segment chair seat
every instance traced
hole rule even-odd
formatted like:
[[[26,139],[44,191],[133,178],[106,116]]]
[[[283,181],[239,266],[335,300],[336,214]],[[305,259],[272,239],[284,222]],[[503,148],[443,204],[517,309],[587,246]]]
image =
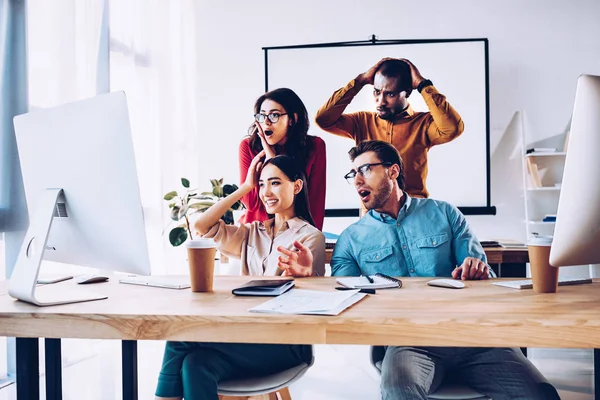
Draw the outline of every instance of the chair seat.
[[[448,383],[444,382],[433,394],[429,395],[429,400],[489,400],[489,398],[482,395],[466,385]],[[377,361],[374,365],[377,370],[381,373],[381,367],[382,361]]]
[[[265,394],[273,392],[288,386],[302,376],[312,364],[303,363],[289,369],[266,376],[254,377],[224,381],[219,383],[218,392],[220,395],[233,396],[251,396]]]

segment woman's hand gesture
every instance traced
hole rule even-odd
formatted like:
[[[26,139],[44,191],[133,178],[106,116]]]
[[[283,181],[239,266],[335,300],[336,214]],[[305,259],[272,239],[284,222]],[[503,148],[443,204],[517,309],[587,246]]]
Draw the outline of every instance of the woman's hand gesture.
[[[267,160],[276,156],[277,155],[275,150],[273,146],[269,145],[266,139],[266,137],[263,130],[261,126],[258,122],[255,122],[255,130],[259,137],[261,141],[262,146],[265,153],[265,160]]]
[[[284,255],[279,257],[278,267],[284,271],[282,275],[299,277],[310,276],[313,274],[313,255],[310,249],[298,241],[294,241],[295,251],[291,251],[281,246],[276,249]]]

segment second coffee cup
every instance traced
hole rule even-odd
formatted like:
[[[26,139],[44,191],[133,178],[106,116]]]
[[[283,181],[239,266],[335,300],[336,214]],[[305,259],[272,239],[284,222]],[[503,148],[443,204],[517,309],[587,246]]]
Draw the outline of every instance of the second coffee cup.
[[[558,288],[558,284],[559,268],[550,265],[549,258],[552,241],[551,237],[538,236],[528,241],[528,250],[532,281],[534,291],[538,293],[555,293]]]
[[[187,249],[190,272],[190,280],[192,292],[213,292],[213,287],[216,247],[214,242],[209,239],[195,239],[187,242]]]

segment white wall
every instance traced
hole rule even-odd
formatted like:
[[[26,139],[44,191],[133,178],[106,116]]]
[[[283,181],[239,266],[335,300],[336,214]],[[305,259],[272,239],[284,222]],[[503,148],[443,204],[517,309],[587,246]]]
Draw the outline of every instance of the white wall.
[[[517,110],[521,110],[526,119],[526,134],[529,142],[562,133],[570,117],[577,76],[583,73],[600,74],[600,2],[595,0],[551,1],[511,0],[500,2],[476,0],[443,1],[435,0],[419,2],[384,0],[373,2],[365,0],[308,0],[292,2],[277,2],[237,0],[204,2],[197,10],[200,27],[199,50],[206,55],[205,62],[200,65],[201,85],[196,88],[200,95],[202,107],[198,112],[207,129],[199,133],[208,143],[199,155],[213,166],[209,169],[201,166],[200,175],[203,180],[223,174],[227,180],[237,180],[237,146],[251,121],[253,101],[264,91],[263,53],[260,47],[283,45],[368,39],[372,33],[383,39],[465,38],[486,37],[490,40],[490,65],[491,151],[495,152]],[[470,222],[480,237],[524,237],[522,190],[512,190],[513,196],[507,198],[505,185],[492,181],[492,203],[500,208],[497,216],[469,217]],[[502,146],[509,146],[498,150],[491,177],[503,178],[519,187],[523,185],[518,157],[504,163],[502,159],[516,143],[504,139]]]

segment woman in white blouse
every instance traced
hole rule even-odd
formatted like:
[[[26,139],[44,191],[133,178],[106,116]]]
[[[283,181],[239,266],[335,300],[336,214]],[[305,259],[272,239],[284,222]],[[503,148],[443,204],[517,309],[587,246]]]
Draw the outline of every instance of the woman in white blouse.
[[[263,151],[253,159],[245,181],[238,190],[218,202],[199,216],[194,225],[196,232],[206,238],[213,238],[221,252],[231,257],[240,258],[244,275],[257,275],[324,276],[325,237],[315,226],[310,213],[306,182],[302,169],[293,158],[284,155],[271,158],[262,165]],[[218,400],[217,388],[219,381],[244,377],[266,375],[286,369],[304,362],[309,362],[312,357],[310,345],[298,345],[174,342],[167,342],[156,393],[156,399],[197,399]],[[259,195],[271,219],[238,226],[226,225],[220,218],[236,201],[259,185]]]

